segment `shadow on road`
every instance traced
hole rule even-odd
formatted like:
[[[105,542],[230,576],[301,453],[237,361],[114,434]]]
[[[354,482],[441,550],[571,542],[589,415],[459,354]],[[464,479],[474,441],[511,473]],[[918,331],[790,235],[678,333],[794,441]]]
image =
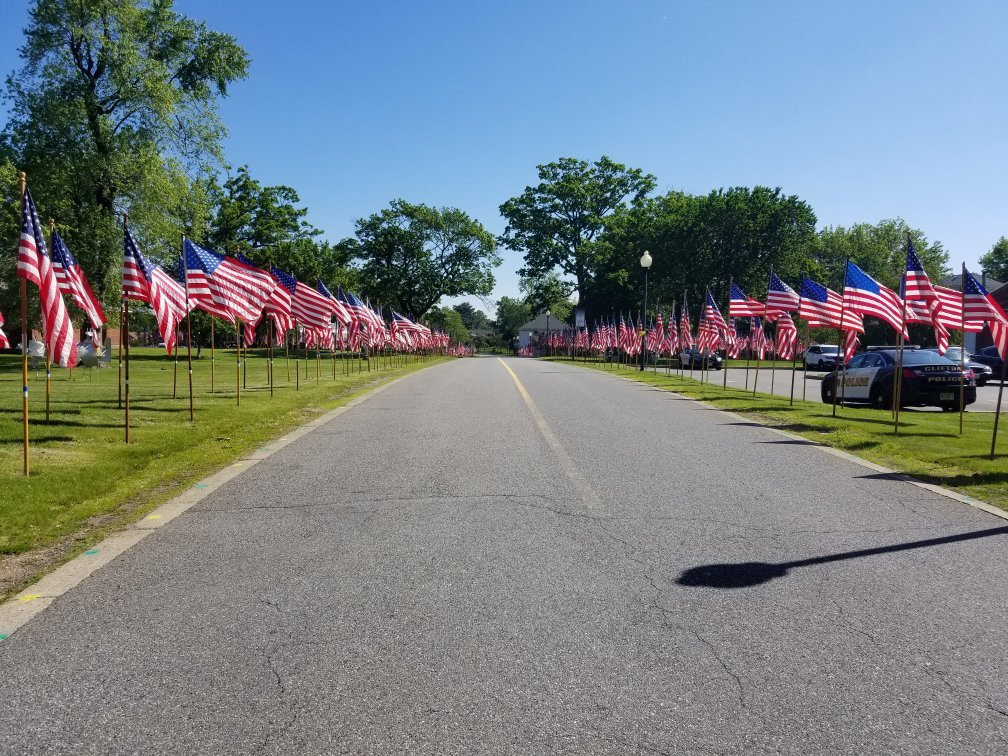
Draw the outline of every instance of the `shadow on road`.
[[[1000,527],[955,535],[840,553],[782,563],[751,562],[703,565],[685,570],[676,582],[684,587],[705,587],[727,589],[752,587],[786,575],[793,568],[832,562],[947,544],[999,535],[1008,535],[1008,527]]]

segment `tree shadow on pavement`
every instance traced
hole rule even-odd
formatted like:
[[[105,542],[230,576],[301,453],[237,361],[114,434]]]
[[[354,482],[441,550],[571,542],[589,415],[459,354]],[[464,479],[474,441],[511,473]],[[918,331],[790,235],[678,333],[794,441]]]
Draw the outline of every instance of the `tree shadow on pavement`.
[[[703,565],[685,570],[676,581],[678,585],[686,587],[729,589],[747,588],[765,583],[773,579],[786,576],[790,570],[796,568],[907,550],[923,548],[1000,535],[1008,535],[1008,526],[936,538],[840,553],[781,563],[751,562]]]

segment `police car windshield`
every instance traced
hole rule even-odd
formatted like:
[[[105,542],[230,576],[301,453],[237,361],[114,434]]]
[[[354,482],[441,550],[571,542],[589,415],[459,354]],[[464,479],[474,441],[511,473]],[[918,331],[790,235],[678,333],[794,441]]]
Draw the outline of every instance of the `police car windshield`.
[[[915,350],[913,351],[904,351],[903,360],[903,365],[953,364],[950,360],[934,352],[923,350]],[[899,355],[893,355],[895,358]]]

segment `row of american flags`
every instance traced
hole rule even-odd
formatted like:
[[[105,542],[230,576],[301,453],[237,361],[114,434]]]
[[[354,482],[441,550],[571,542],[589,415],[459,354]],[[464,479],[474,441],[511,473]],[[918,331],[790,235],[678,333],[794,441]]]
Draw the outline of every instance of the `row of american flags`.
[[[677,309],[675,302],[664,320],[660,311],[648,325],[620,316],[574,332],[567,331],[548,335],[547,345],[552,348],[575,348],[586,351],[620,351],[631,357],[639,355],[642,348],[653,355],[674,355],[693,346],[701,351],[723,350],[728,357],[738,357],[746,348],[761,359],[770,354],[789,361],[801,350],[793,315],[811,327],[837,329],[842,335],[845,363],[854,355],[864,331],[864,317],[875,317],[892,327],[897,336],[908,337],[907,325],[918,324],[933,327],[937,349],[944,354],[950,343],[950,331],[981,332],[986,324],[1002,359],[1008,358],[1008,316],[975,276],[964,268],[960,291],[933,283],[921,263],[912,242],[908,238],[906,270],[899,292],[889,289],[848,259],[841,294],[804,275],[794,289],[771,271],[764,300],[750,298],[735,282],[729,283],[728,317],[724,318],[710,290],[706,291],[695,334],[687,302]],[[772,339],[767,336],[765,326],[776,325]],[[738,326],[748,320],[748,331],[740,334]]]
[[[162,339],[169,353],[176,349],[180,325],[190,311],[199,309],[215,317],[241,325],[246,346],[251,343],[257,326],[266,317],[277,340],[293,330],[309,347],[382,350],[449,350],[452,346],[446,333],[434,330],[392,310],[387,321],[380,307],[376,310],[349,291],[330,292],[320,279],[314,287],[275,267],[259,268],[245,257],[221,255],[184,238],[179,276],[172,276],[160,264],[143,253],[124,218],[124,250],[122,274],[122,299],[150,304]],[[68,296],[86,315],[96,338],[108,320],[82,268],[53,227],[47,242],[33,197],[26,186],[22,206],[22,225],[17,258],[17,275],[39,287],[44,342],[53,363],[72,368],[77,362],[77,342],[64,296]],[[0,346],[10,347],[2,328],[4,321],[0,313]]]

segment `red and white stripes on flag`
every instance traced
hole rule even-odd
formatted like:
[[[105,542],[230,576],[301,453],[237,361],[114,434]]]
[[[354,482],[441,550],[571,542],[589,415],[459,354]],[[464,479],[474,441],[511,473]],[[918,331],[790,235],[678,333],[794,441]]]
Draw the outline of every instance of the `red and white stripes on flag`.
[[[0,349],[10,349],[10,344],[8,338],[4,332],[2,327],[4,323],[4,319],[2,313],[0,313]]]
[[[266,301],[275,286],[274,279],[267,273],[229,257],[219,255],[203,248],[186,238],[183,253],[187,288],[189,300],[208,313],[226,320],[238,320],[249,323],[258,322]]]
[[[60,236],[54,229],[52,233],[52,262],[54,271],[61,293],[71,296],[76,303],[87,315],[93,329],[99,329],[105,324],[106,318],[97,296],[93,292],[83,271]]]
[[[879,318],[893,327],[898,333],[902,333],[905,339],[908,335],[903,320],[903,301],[897,293],[882,285],[852,262],[848,261],[845,279],[844,297],[844,307],[859,313]]]
[[[169,354],[173,352],[176,344],[178,327],[182,320],[193,307],[191,302],[187,305],[184,286],[169,275],[158,265],[144,257],[140,251],[128,227],[124,224],[123,294],[129,299],[148,303],[154,312],[160,334]]]
[[[978,280],[968,271],[964,271],[963,286],[964,311],[967,321],[988,322],[994,343],[1003,361],[1008,359],[1008,316]]]
[[[844,355],[844,366],[851,359],[857,350],[859,344],[858,331],[852,330],[845,330]]]
[[[778,318],[776,326],[776,349],[777,355],[780,359],[789,360],[794,357],[798,334],[797,329],[790,315],[785,313]]]
[[[46,246],[44,234],[41,228],[37,210],[30,192],[26,187],[22,203],[22,227],[18,250],[17,275],[36,284],[40,289],[41,309],[46,343],[50,357],[56,364],[65,367],[73,367],[77,361],[77,345],[73,329]],[[22,337],[27,341],[27,334]]]

